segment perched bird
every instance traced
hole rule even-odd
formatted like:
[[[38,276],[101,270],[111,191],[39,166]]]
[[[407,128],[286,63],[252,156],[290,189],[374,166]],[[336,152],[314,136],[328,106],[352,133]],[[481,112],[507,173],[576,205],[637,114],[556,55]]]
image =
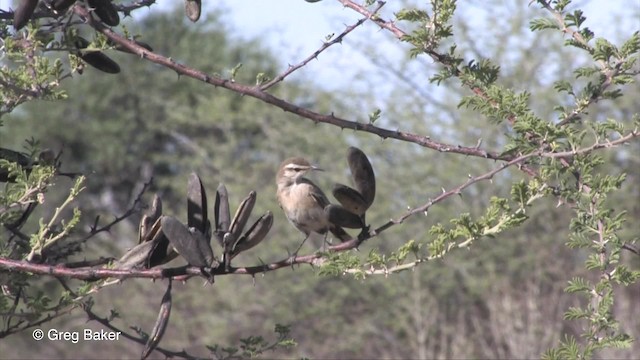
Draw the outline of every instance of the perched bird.
[[[330,205],[329,200],[320,188],[304,176],[308,172],[314,170],[323,170],[311,165],[306,159],[299,157],[292,157],[282,162],[276,175],[277,193],[277,199],[287,218],[297,229],[305,234],[305,241],[312,232],[325,234],[329,231],[342,242],[350,240],[351,236],[341,227],[330,222],[325,208]]]

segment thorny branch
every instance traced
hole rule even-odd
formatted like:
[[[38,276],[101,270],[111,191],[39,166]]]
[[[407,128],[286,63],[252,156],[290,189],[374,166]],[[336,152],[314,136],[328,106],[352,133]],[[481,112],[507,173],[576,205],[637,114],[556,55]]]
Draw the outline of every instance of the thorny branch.
[[[19,271],[50,275],[57,277],[67,277],[88,280],[111,278],[123,279],[132,278],[148,278],[157,279],[169,277],[199,276],[208,277],[218,275],[242,274],[251,275],[263,273],[298,264],[322,265],[324,260],[320,252],[314,254],[291,257],[272,263],[256,266],[231,268],[227,270],[223,265],[213,268],[204,269],[196,267],[167,268],[163,269],[157,268],[142,270],[133,270],[70,268],[63,266],[55,266],[35,264],[24,261],[5,259],[0,259],[0,268],[4,268],[10,271]],[[401,223],[412,215],[426,211],[435,204],[453,195],[458,194],[471,185],[483,180],[488,180],[501,171],[513,165],[521,163],[530,158],[538,155],[542,152],[536,152],[521,156],[477,177],[471,177],[464,183],[439,195],[425,204],[408,212],[398,219],[392,220],[362,236],[337,245],[327,247],[328,252],[339,252],[357,248],[362,242],[377,235],[391,227]]]
[[[349,26],[339,35],[332,40],[324,43],[323,45],[312,54],[297,65],[290,65],[287,70],[272,80],[260,87],[263,92],[278,83],[282,81],[293,72],[301,68],[318,57],[321,53],[333,45],[341,43],[347,34],[351,32],[373,16],[375,16],[385,3],[379,1],[378,5],[370,15],[359,20],[354,24]]]
[[[618,145],[640,135],[637,130],[615,141],[595,144],[590,147],[574,151],[559,153],[537,151],[524,155],[505,155],[483,150],[478,147],[468,147],[447,144],[431,140],[429,137],[400,131],[394,131],[363,123],[348,120],[331,115],[323,115],[295,105],[264,91],[282,80],[296,70],[302,67],[331,45],[340,42],[343,38],[366,20],[370,20],[400,38],[408,35],[391,21],[386,21],[376,15],[385,2],[379,2],[375,10],[371,11],[350,0],[339,0],[343,5],[360,13],[366,17],[346,29],[333,41],[326,43],[309,57],[297,65],[293,66],[270,82],[261,86],[249,86],[236,83],[231,80],[214,76],[178,63],[171,59],[149,51],[92,19],[85,7],[79,4],[74,5],[73,11],[113,42],[150,61],[174,70],[179,74],[255,98],[313,121],[375,134],[384,139],[389,138],[410,142],[442,152],[448,152],[505,161],[502,165],[478,177],[471,177],[464,183],[448,191],[444,191],[435,198],[395,219],[348,242],[329,247],[328,251],[335,252],[356,248],[364,241],[407,219],[415,214],[427,211],[433,205],[455,194],[459,194],[468,187],[480,181],[490,179],[499,172],[515,164],[524,169],[526,160],[535,156],[550,157],[569,157],[577,154]],[[14,260],[0,259],[0,268],[33,272],[61,277],[71,277],[80,279],[113,278],[122,279],[134,277],[161,278],[169,276],[203,276],[203,268],[187,267],[168,269],[128,270],[72,268],[61,266],[52,266],[36,264]],[[243,274],[253,275],[297,264],[321,265],[323,259],[320,253],[310,255],[290,257],[273,263],[258,266],[231,268],[227,270],[222,267],[205,270],[210,275]],[[452,66],[446,56],[426,48],[425,52],[435,60],[446,66]],[[92,234],[106,230],[122,218],[118,218],[101,230],[92,229]],[[482,90],[472,87],[475,93],[482,96]]]
[[[259,100],[318,123],[330,124],[341,128],[367,132],[377,135],[383,139],[390,138],[413,143],[442,152],[446,152],[491,159],[508,161],[512,159],[512,156],[484,150],[477,147],[469,147],[444,143],[432,140],[427,136],[396,130],[391,130],[375,126],[370,123],[362,123],[338,117],[333,114],[325,115],[293,104],[262,90],[259,85],[255,86],[250,86],[237,83],[232,80],[208,74],[176,62],[172,59],[149,51],[141,46],[108,28],[101,23],[90,19],[88,10],[84,6],[76,4],[73,11],[87,20],[90,25],[99,32],[103,34],[110,40],[142,58],[175,71],[179,74],[216,86],[224,88]],[[369,11],[366,16],[374,16]]]

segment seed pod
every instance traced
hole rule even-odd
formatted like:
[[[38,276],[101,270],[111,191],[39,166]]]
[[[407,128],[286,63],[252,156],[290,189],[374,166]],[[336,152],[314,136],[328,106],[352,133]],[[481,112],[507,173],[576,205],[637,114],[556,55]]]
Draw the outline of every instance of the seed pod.
[[[122,269],[122,270],[143,268],[144,264],[148,263],[148,259],[150,258],[152,252],[156,245],[152,241],[148,241],[139,244],[132,248],[123,255],[119,260],[115,261],[114,266],[117,269]]]
[[[116,74],[120,72],[120,68],[117,63],[107,56],[99,52],[89,52],[91,53],[81,54],[80,57],[83,61],[95,68],[106,73],[112,74]]]
[[[356,229],[364,227],[364,223],[361,216],[359,216],[349,211],[343,207],[339,205],[332,204],[327,206],[324,210],[327,215],[330,222],[341,227]]]
[[[169,279],[169,284],[161,301],[161,305],[156,322],[152,331],[150,334],[142,353],[141,358],[144,359],[153,351],[163,336],[169,321],[172,303],[171,291],[172,285],[171,279]]]
[[[53,150],[47,148],[41,151],[40,152],[38,156],[38,163],[44,165],[48,165],[55,166],[56,159],[56,155],[53,151]]]
[[[269,210],[267,213],[260,217],[242,237],[237,241],[232,250],[231,259],[240,253],[258,245],[266,236],[270,229],[273,223],[273,215]]]
[[[364,215],[368,207],[365,200],[359,192],[352,188],[348,186],[341,184],[335,184],[332,190],[333,195],[347,211],[357,215]]]
[[[65,12],[68,9],[77,1],[75,0],[55,0],[51,2],[50,6],[53,11],[58,14]]]
[[[149,229],[138,245],[131,249],[116,262],[116,268],[121,269],[144,268],[151,268],[168,262],[176,258],[177,254],[169,245],[169,241],[161,230],[161,221],[159,218]],[[144,218],[150,219],[147,214]]]
[[[110,0],[88,0],[89,6],[94,9],[95,14],[101,21],[110,26],[115,26],[119,25],[120,19],[116,8]]]
[[[160,218],[162,214],[162,203],[161,198],[157,195],[159,194],[154,194],[154,196],[151,207],[147,213],[152,220],[154,222]]]
[[[255,191],[251,191],[249,194],[241,203],[235,214],[230,226],[229,231],[234,242],[240,237],[241,233],[247,222],[250,216],[256,201],[256,196],[257,196]]]
[[[99,51],[79,51],[78,55],[83,61],[101,71],[108,73],[115,74],[120,72],[120,68],[119,65],[106,55]],[[77,37],[75,43],[76,47],[80,50],[84,49],[88,47],[90,43],[85,39],[81,37]]]
[[[148,236],[152,225],[153,225],[153,222],[150,216],[146,214],[143,214],[139,225],[138,243],[141,243],[149,240]]]
[[[161,230],[161,221],[159,218],[154,225],[152,229],[152,240],[156,245],[153,249],[146,263],[146,268],[151,268],[160,265],[164,264],[175,259],[178,255],[174,249],[170,246],[170,242],[163,232]]]
[[[190,265],[200,267],[209,267],[213,262],[213,253],[209,243],[202,233],[197,230],[191,231],[183,224],[173,217],[164,216],[161,221],[162,231],[168,239],[173,247]]]
[[[9,149],[4,148],[0,148],[0,159],[6,160],[10,162],[14,162],[18,164],[23,167],[30,167],[32,161],[30,157],[25,154]],[[0,166],[0,182],[15,182],[15,176],[9,176],[9,169]]]
[[[21,0],[17,8],[14,13],[13,19],[13,23],[15,30],[19,30],[27,24],[34,12],[38,4],[38,0]]]
[[[109,41],[110,45],[114,46],[114,49],[120,51],[128,53],[136,55],[135,54],[135,53],[124,47],[119,44]],[[135,40],[131,40],[136,44],[144,48],[150,52],[153,52],[153,48],[148,44],[147,43]]]
[[[195,228],[203,234],[207,234],[210,230],[209,225],[207,209],[207,199],[205,190],[199,177],[196,173],[191,173],[188,181],[187,194],[188,199],[187,210],[187,223],[189,228]]]
[[[193,22],[199,21],[198,20],[201,14],[201,0],[185,0],[185,13],[188,18]]]
[[[228,193],[225,185],[221,183],[217,189],[215,203],[214,207],[215,223],[215,234],[218,241],[220,245],[224,247],[224,241],[223,243],[224,236],[229,230],[231,220],[230,215],[230,209],[229,204]]]
[[[366,155],[360,149],[353,147],[348,148],[347,159],[352,175],[355,187],[362,196],[368,209],[373,202],[375,197],[376,187],[375,175],[371,165]]]

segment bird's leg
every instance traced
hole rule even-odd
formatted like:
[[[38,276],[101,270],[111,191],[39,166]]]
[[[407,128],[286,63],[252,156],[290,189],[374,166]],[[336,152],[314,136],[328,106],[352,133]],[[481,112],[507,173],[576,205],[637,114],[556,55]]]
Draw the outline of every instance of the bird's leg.
[[[299,251],[309,237],[310,235],[310,233],[306,235],[306,236],[302,242],[298,247],[293,253],[292,255],[292,259],[293,259],[298,256],[297,255]]]
[[[328,236],[328,232],[325,232],[323,240],[322,251],[323,252],[327,251],[326,250],[326,246],[328,242],[327,237]]]

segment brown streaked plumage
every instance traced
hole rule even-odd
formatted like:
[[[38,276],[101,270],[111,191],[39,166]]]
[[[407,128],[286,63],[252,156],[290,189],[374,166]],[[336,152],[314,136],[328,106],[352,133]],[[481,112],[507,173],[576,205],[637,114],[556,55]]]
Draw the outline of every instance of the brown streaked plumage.
[[[306,159],[299,157],[293,157],[283,161],[280,166],[276,177],[277,191],[277,198],[280,205],[288,219],[293,225],[307,237],[313,232],[324,234],[328,231],[343,242],[352,239],[342,228],[330,222],[327,214],[324,209],[331,203],[320,188],[304,176],[308,172],[314,170],[323,170],[311,165]]]

